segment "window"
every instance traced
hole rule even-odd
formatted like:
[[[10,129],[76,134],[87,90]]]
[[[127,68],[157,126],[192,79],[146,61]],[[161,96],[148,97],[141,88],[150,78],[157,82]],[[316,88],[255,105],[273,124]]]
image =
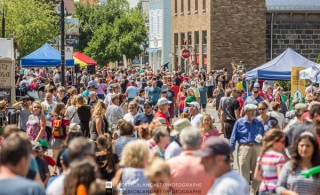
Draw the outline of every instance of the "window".
[[[203,0],[203,11],[205,11],[206,7],[206,0]]]
[[[203,54],[207,54],[207,31],[202,31],[202,38],[203,50]]]
[[[188,14],[190,12],[191,8],[191,4],[190,0],[188,0]]]
[[[174,50],[175,55],[178,55],[178,33],[174,33],[174,46],[175,52]]]
[[[199,11],[198,10],[198,0],[195,0],[195,12]]]
[[[177,1],[179,0],[175,0],[174,4],[175,3],[174,9],[175,11],[175,15],[177,12]]]
[[[182,46],[186,45],[185,34],[186,33],[182,33],[180,34],[181,40],[181,44]]]
[[[199,31],[195,31],[195,38],[194,36],[195,42],[195,48],[197,55],[199,52]]]
[[[192,43],[192,32],[188,32],[188,45],[191,45]]]
[[[181,13],[185,12],[184,11],[184,0],[181,0]]]

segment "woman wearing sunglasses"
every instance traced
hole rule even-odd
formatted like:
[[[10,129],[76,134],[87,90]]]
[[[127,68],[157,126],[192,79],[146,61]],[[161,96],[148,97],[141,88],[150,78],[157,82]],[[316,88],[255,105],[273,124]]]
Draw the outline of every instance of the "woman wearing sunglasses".
[[[285,163],[285,157],[281,152],[284,147],[285,138],[284,134],[281,130],[275,129],[270,129],[265,135],[263,140],[262,145],[260,156],[257,161],[258,162],[254,173],[254,179],[259,180],[257,181],[262,181],[259,188],[259,195],[275,194],[276,190],[276,185],[280,171],[282,167]]]
[[[265,101],[263,101],[258,104],[258,108],[259,116],[257,118],[262,121],[262,122],[264,126],[264,130],[267,131],[273,128],[280,129],[280,127],[277,119],[271,116],[268,116],[267,114],[269,106],[269,104]]]
[[[38,141],[39,139],[43,139],[47,140],[47,134],[45,130],[46,128],[46,118],[42,113],[42,108],[40,103],[38,102],[34,102],[31,107],[32,111],[31,109],[32,114],[28,117],[28,120],[26,124],[27,126],[27,134],[31,141]]]

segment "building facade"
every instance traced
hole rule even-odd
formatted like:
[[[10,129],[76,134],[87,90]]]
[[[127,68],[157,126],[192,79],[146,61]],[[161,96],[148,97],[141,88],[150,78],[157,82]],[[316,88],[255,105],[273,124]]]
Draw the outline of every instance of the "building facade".
[[[154,70],[161,69],[161,66],[171,60],[169,57],[169,55],[171,48],[171,18],[170,16],[171,4],[170,0],[149,0],[149,48],[146,49],[149,54],[149,64]]]

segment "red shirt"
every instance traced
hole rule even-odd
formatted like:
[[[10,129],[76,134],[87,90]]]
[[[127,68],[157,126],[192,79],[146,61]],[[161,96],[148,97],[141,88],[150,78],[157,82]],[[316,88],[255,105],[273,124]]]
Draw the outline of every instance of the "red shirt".
[[[154,119],[159,118],[163,118],[166,122],[167,126],[170,126],[170,122],[169,122],[165,113],[161,112],[160,108],[155,114],[154,117]]]
[[[48,165],[53,166],[57,165],[56,164],[55,160],[49,156],[44,156],[44,158]]]
[[[258,94],[261,98],[265,99],[264,94],[260,89],[258,92]]]
[[[173,83],[171,88],[175,95],[175,99],[177,99],[177,96],[179,92],[179,87],[176,85],[174,84]]]

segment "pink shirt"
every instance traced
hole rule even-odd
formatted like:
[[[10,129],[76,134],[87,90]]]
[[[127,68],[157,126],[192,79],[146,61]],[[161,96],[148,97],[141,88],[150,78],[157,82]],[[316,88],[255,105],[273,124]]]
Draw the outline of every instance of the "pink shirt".
[[[215,136],[219,136],[219,132],[215,126],[210,133],[204,133],[200,128],[201,140],[201,146],[203,146],[205,141],[209,138]]]
[[[178,190],[182,190],[186,192],[188,191],[191,193],[184,193],[184,195],[193,195],[195,190],[200,192],[196,194],[201,194],[206,195],[208,192],[214,181],[214,178],[206,173],[204,167],[201,163],[201,158],[192,156],[195,151],[183,151],[183,152],[167,161],[168,165],[169,165],[172,178],[172,190],[176,192]]]

